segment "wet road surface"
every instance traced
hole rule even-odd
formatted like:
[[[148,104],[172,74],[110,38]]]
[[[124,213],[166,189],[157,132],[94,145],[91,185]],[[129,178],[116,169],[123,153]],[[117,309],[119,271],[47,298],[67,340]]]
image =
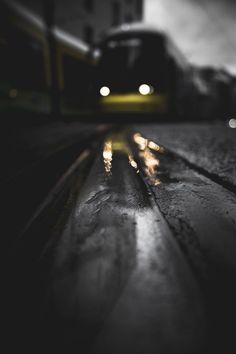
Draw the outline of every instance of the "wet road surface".
[[[229,352],[232,346],[235,350],[233,322],[236,314],[235,294],[236,258],[236,198],[233,192],[200,172],[166,146],[161,145],[153,132],[145,131],[145,127],[137,127],[107,135],[98,150],[88,152],[79,160],[66,184],[44,205],[12,248],[8,260],[9,275],[7,282],[7,333],[15,338],[15,343],[10,343],[10,348],[16,344],[27,352],[35,352],[140,354],[165,353],[216,353]]]

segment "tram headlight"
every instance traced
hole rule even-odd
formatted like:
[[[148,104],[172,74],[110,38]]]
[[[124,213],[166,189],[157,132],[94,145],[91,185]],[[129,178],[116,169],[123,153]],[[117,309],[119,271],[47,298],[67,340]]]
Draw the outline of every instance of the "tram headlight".
[[[104,97],[108,96],[110,94],[110,90],[109,87],[105,86],[101,87],[100,91],[100,95]]]
[[[139,93],[142,95],[147,95],[153,93],[154,90],[152,86],[147,84],[141,84],[139,87]]]

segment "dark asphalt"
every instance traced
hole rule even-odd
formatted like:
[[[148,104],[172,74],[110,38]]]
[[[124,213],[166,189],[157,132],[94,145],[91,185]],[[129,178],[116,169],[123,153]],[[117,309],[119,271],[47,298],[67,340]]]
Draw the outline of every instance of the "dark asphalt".
[[[225,185],[225,181],[234,182],[230,175],[233,168],[229,163],[229,177],[221,153],[215,170],[208,162],[213,151],[203,148],[210,142],[202,133],[207,126],[194,127],[194,142],[199,141],[199,149],[188,145],[188,141],[192,144],[189,127],[164,125],[141,125],[108,134],[97,150],[91,150],[78,161],[67,180],[53,192],[12,247],[6,261],[7,275],[6,285],[5,324],[9,349],[24,348],[25,352],[40,353],[44,352],[96,354],[140,354],[211,353],[234,352],[236,348],[234,337],[234,322],[236,314],[236,257],[236,197],[234,191]],[[233,132],[224,134],[219,127],[214,139],[217,146],[217,133],[225,142],[225,155],[231,162],[235,160]],[[185,139],[182,131],[189,131]],[[184,148],[182,155],[181,134]],[[224,169],[224,176],[217,171]]]

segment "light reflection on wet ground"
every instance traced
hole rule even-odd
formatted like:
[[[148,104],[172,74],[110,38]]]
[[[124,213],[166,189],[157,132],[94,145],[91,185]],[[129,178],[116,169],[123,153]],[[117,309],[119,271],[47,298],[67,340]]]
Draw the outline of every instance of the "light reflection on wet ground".
[[[128,161],[130,165],[131,166],[135,169],[138,174],[139,172],[138,165],[134,158],[134,157],[128,144],[127,138],[126,138],[125,134],[119,133],[121,134],[113,134],[106,139],[104,143],[103,150],[103,158],[105,171],[108,176],[111,175],[112,171],[112,163],[113,155],[116,154],[121,154],[127,156]]]
[[[105,170],[108,175],[112,174],[111,173],[112,167],[112,142],[111,140],[107,140],[104,142],[103,153],[103,157]]]
[[[166,151],[164,147],[157,143],[141,135],[141,134],[137,132],[132,135],[131,141],[131,145],[134,141],[134,150],[138,150],[134,154],[143,173],[143,176],[150,186],[158,186],[161,184],[167,184],[174,183],[178,182],[178,179],[172,177],[170,165],[167,166],[166,161],[168,161],[173,157],[170,157],[170,152]]]
[[[135,133],[133,136],[133,140],[138,148],[138,153],[137,155],[140,160],[140,163],[144,165],[144,170],[145,174],[148,178],[150,183],[155,186],[160,185],[162,181],[158,177],[158,168],[160,164],[160,161],[156,154],[164,154],[164,148],[153,141],[149,140],[145,138],[139,133]],[[105,171],[108,176],[111,175],[113,154],[120,153],[127,156],[129,164],[139,173],[139,166],[133,155],[130,147],[125,133],[120,133],[116,134],[113,134],[107,138],[104,143],[103,152],[103,156]]]
[[[58,217],[59,223],[53,229],[54,237],[40,260],[38,274],[42,274],[42,268],[48,281],[46,285],[34,271],[27,277],[29,288],[33,279],[35,286],[36,300],[41,299],[41,293],[47,292],[42,308],[46,309],[45,322],[50,335],[54,334],[59,350],[64,339],[66,344],[66,352],[70,353],[68,347],[74,343],[80,349],[83,344],[88,348],[94,344],[94,354],[145,354],[168,353],[196,354],[203,353],[206,329],[205,309],[201,290],[186,259],[202,264],[201,249],[197,236],[205,248],[213,250],[210,255],[214,259],[234,264],[234,227],[229,223],[230,217],[234,221],[234,201],[222,203],[225,192],[219,190],[203,178],[189,171],[186,166],[167,151],[163,156],[164,148],[136,132],[132,137],[135,144],[129,143],[125,133],[116,133],[108,136],[94,162],[83,186],[72,190],[73,200],[73,207],[68,209],[69,217]],[[153,195],[160,204],[166,221],[151,202],[141,180],[143,176],[152,186]],[[178,236],[178,242],[183,244],[188,258],[183,256],[173,236]],[[225,289],[218,282],[212,297],[217,299],[218,285]],[[224,255],[225,239],[230,250]],[[38,228],[39,238],[43,233],[41,223]],[[228,300],[231,287],[228,287],[227,295],[223,299]],[[175,230],[175,234],[171,233],[168,224]],[[219,314],[218,308],[214,305],[216,310],[217,322]],[[38,317],[33,314],[32,321],[37,321]],[[227,216],[222,210],[227,205]],[[47,240],[50,236],[46,226]],[[87,348],[82,354],[88,354]],[[227,233],[231,240],[227,241]],[[139,169],[145,173],[139,174]]]
[[[136,354],[177,353],[180,347],[182,354],[200,354],[204,325],[204,311],[199,300],[201,296],[198,285],[178,248],[173,240],[166,222],[150,202],[145,186],[138,171],[141,166],[140,160],[146,161],[151,177],[157,179],[156,173],[160,165],[153,152],[159,154],[160,148],[156,143],[142,139],[142,149],[137,149],[137,160],[135,151],[130,147],[125,133],[116,133],[108,136],[95,159],[83,185],[78,194],[73,188],[70,194],[74,197],[73,206],[65,220],[59,215],[57,223],[53,229],[53,237],[48,236],[49,241],[37,266],[39,274],[44,269],[46,284],[36,278],[36,297],[45,292],[45,298],[39,300],[43,302],[42,326],[53,342],[53,335],[58,348],[70,353],[79,352],[70,350],[74,346],[80,349],[84,346],[83,354]],[[41,237],[42,225],[38,228]]]
[[[161,184],[161,180],[157,176],[158,172],[158,168],[160,164],[160,161],[157,157],[152,151],[152,150],[156,152],[157,153],[162,153],[164,152],[164,148],[156,143],[143,137],[140,133],[135,133],[133,136],[133,140],[136,144],[138,148],[139,151],[138,155],[142,162],[144,166],[144,169],[145,173],[149,179],[149,181],[152,185],[156,186],[160,184]]]
[[[151,208],[146,208],[140,212],[136,213],[136,234],[137,240],[138,262],[138,267],[141,269],[146,269],[147,273],[152,261],[153,251],[157,247],[158,241],[157,233],[153,232],[155,221],[155,216]]]
[[[131,155],[133,154],[129,154],[128,156],[129,162],[132,167],[137,170],[137,173],[139,173],[138,165],[136,161],[135,161],[133,156]]]

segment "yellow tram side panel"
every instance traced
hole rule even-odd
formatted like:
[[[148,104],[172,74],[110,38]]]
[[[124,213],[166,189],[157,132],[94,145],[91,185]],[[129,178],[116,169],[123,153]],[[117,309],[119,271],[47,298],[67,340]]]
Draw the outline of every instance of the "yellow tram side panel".
[[[49,58],[49,50],[47,40],[45,34],[44,26],[36,25],[35,24],[20,16],[13,13],[9,15],[9,19],[12,24],[21,31],[25,33],[30,36],[33,40],[38,41],[41,45],[43,53],[44,65],[44,69],[46,85],[48,87],[50,87],[51,83],[50,71]]]
[[[77,61],[84,62],[93,67],[96,65],[96,61],[92,58],[87,55],[86,55],[75,49],[65,44],[60,44],[62,43],[58,42],[57,47],[57,66],[59,81],[59,86],[62,91],[64,88],[64,81],[65,81],[64,77],[64,73],[63,60],[64,56],[70,56],[77,60]]]
[[[51,86],[51,74],[50,69],[49,50],[45,26],[40,19],[37,24],[21,15],[15,14],[13,10],[8,16],[9,20],[15,27],[24,32],[28,34],[34,40],[40,42],[42,48],[44,61],[44,69],[45,75],[46,85],[49,89]],[[83,61],[88,63],[88,65],[95,66],[95,61],[87,55],[81,52],[77,49],[70,46],[70,44],[63,42],[56,36],[54,31],[54,33],[56,44],[56,66],[58,79],[59,89],[62,91],[64,88],[64,76],[63,57],[66,55],[73,57],[79,61]]]

